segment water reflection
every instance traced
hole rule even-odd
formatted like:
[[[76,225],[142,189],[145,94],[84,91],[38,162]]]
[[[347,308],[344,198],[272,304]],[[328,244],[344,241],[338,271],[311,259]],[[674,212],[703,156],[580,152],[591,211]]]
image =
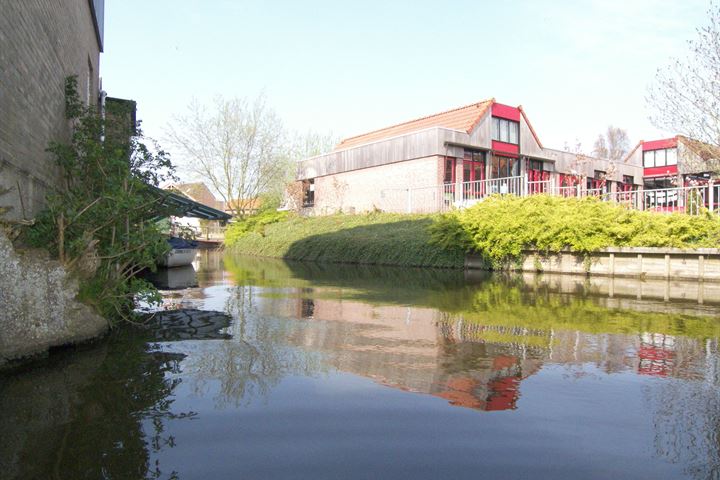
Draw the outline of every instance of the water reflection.
[[[0,375],[1,429],[0,468],[3,478],[273,478],[277,477],[348,478],[362,476],[468,478],[482,471],[493,477],[522,478],[717,478],[720,464],[719,323],[712,307],[635,299],[595,280],[570,282],[547,277],[467,275],[463,272],[327,266],[238,257],[204,252],[193,269],[200,287],[168,292],[167,304],[186,310],[159,314],[147,330],[121,330],[99,345],[59,354],[31,369]]]
[[[163,471],[159,462],[151,462],[151,456],[175,445],[174,437],[166,432],[167,421],[193,418],[197,413],[190,411],[178,411],[173,408],[173,394],[182,380],[178,377],[187,354],[161,350],[154,341],[228,339],[231,335],[221,332],[229,323],[229,317],[221,312],[184,311],[157,313],[143,328],[130,328],[114,332],[101,345],[54,353],[49,360],[35,362],[0,377],[0,429],[3,433],[3,440],[0,444],[0,470],[2,478],[93,478],[177,478],[172,471]]]
[[[686,466],[686,472],[696,478],[717,478],[719,465],[718,340],[720,329],[715,310],[703,307],[695,311],[706,316],[687,315],[688,305],[669,305],[625,298],[620,309],[607,308],[608,298],[597,294],[598,280],[581,292],[576,283],[574,296],[536,277],[490,278],[484,274],[469,285],[460,272],[436,272],[362,267],[350,268],[229,258],[225,263],[238,284],[235,291],[254,291],[251,286],[259,286],[262,298],[257,301],[259,317],[282,316],[303,325],[287,333],[286,342],[309,351],[322,353],[326,363],[335,369],[367,377],[381,384],[406,391],[428,394],[447,400],[451,405],[487,411],[515,410],[521,405],[522,382],[553,364],[565,369],[570,380],[590,375],[631,373],[640,377],[673,379],[660,383],[650,383],[644,388],[645,404],[652,409],[656,433],[656,456]]]

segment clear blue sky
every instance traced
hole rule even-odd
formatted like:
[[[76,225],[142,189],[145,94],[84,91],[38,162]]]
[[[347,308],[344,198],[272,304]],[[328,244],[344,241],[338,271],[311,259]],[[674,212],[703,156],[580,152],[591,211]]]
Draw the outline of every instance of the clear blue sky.
[[[523,105],[545,146],[558,148],[579,139],[588,150],[594,138],[610,124],[628,129],[632,142],[664,135],[650,125],[644,97],[656,71],[673,57],[687,55],[687,41],[695,37],[695,29],[706,23],[708,0],[650,0],[384,1],[367,0],[354,2],[323,1],[161,0],[107,0],[105,50],[100,62],[104,88],[110,95],[137,100],[146,134],[163,142],[163,130],[174,114],[181,113],[192,97],[209,101],[216,94],[253,97],[264,91],[270,103],[291,129],[329,131],[345,137],[492,97],[505,104]]]

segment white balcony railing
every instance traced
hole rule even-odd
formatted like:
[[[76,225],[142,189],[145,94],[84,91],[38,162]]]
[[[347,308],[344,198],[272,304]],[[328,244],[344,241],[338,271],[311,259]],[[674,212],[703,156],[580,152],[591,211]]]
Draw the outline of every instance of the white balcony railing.
[[[527,196],[537,194],[547,194],[565,197],[596,197],[602,200],[615,202],[637,210],[661,212],[679,212],[695,215],[705,212],[720,213],[720,184],[711,183],[698,186],[678,187],[655,190],[642,190],[609,192],[602,188],[588,189],[582,185],[572,186],[556,186],[552,180],[538,181],[527,181],[523,176],[510,177],[414,188],[395,188],[381,190],[378,208],[387,211],[415,213],[426,213],[443,212],[455,208],[467,208],[491,195],[506,195]]]

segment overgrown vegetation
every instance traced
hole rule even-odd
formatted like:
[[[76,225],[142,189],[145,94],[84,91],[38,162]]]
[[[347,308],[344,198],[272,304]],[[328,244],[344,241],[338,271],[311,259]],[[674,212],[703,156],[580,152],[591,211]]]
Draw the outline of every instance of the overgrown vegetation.
[[[586,254],[610,246],[676,247],[681,248],[716,247],[720,246],[720,218],[709,215],[662,214],[630,210],[620,205],[591,198],[580,199],[535,195],[523,198],[511,196],[489,198],[468,209],[456,211],[440,216],[430,228],[431,243],[448,251],[480,253],[494,268],[500,268],[519,258],[524,250],[537,250],[545,254],[557,253],[565,249]]]
[[[255,215],[242,219],[238,219],[229,225],[225,233],[225,244],[232,245],[238,242],[242,238],[252,233],[264,236],[266,226],[272,224],[287,220],[291,213],[287,211],[278,211],[274,208],[265,208]]]
[[[144,280],[135,277],[144,268],[154,268],[156,260],[170,248],[154,220],[160,215],[160,197],[151,187],[173,176],[173,167],[167,154],[156,147],[153,153],[143,141],[142,134],[132,123],[129,105],[108,104],[105,118],[78,98],[76,78],[71,77],[66,80],[66,116],[74,128],[70,144],[53,143],[48,149],[54,156],[63,176],[64,188],[47,198],[47,209],[38,215],[34,224],[25,234],[25,239],[30,245],[47,249],[80,279],[80,299],[96,308],[99,313],[111,320],[131,317],[136,299],[157,300],[157,290]]]
[[[427,228],[433,221],[433,215],[408,215],[381,213],[373,213],[363,215],[337,215],[317,217],[288,216],[286,220],[264,223],[259,219],[252,228],[247,224],[234,226],[226,236],[226,244],[237,252],[253,255],[322,262],[450,268],[463,268],[463,254],[458,251],[447,251],[430,244],[430,238]],[[266,220],[273,218],[268,212]]]

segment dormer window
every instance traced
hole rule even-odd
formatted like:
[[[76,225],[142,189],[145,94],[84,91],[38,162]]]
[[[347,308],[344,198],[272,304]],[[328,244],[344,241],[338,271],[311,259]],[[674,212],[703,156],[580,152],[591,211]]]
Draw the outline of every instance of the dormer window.
[[[519,122],[497,117],[493,117],[493,132],[492,139],[498,141],[517,145],[519,137]]]
[[[669,149],[664,149],[645,151],[643,154],[643,163],[645,168],[660,167],[677,165],[677,148],[667,148]]]

